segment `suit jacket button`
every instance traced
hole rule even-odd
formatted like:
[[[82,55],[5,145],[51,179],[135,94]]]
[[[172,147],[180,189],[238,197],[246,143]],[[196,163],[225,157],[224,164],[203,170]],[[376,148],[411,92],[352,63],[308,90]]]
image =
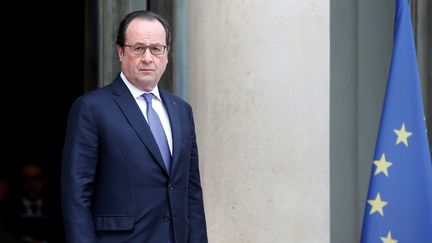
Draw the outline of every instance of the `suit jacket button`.
[[[168,184],[168,190],[172,191],[173,190],[173,186],[170,184]]]
[[[170,220],[170,216],[169,215],[165,215],[163,218],[164,223],[165,222],[169,222]]]

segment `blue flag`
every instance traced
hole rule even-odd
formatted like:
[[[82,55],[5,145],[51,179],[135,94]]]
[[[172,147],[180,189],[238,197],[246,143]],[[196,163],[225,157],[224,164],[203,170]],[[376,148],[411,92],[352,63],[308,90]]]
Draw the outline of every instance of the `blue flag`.
[[[364,212],[361,239],[361,243],[432,243],[432,167],[428,141],[424,111],[416,58],[416,53],[408,0],[397,0],[394,30],[394,43],[391,63],[384,102],[373,161],[368,194]]]

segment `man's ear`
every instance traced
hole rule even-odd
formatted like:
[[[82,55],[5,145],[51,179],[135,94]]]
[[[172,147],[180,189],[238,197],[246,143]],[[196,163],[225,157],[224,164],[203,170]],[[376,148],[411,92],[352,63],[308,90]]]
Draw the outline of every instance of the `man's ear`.
[[[123,47],[122,47],[118,45],[117,46],[116,44],[118,57],[120,62],[122,62],[123,57],[124,55],[124,51]]]

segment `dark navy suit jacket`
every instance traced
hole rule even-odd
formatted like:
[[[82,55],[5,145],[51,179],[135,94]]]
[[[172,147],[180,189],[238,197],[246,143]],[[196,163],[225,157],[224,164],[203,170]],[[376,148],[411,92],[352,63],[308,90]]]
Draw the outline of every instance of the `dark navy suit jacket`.
[[[105,242],[119,243],[123,242],[164,243],[168,240],[170,223],[172,225],[176,243],[207,243],[206,226],[198,161],[198,155],[192,109],[185,101],[160,88],[160,95],[169,117],[172,131],[173,144],[172,167],[170,174],[166,169],[156,143],[142,113],[127,87],[119,76],[111,84],[83,95],[76,100],[72,106],[69,116],[62,161],[62,176],[61,180],[62,198],[62,207],[67,241],[80,243]]]

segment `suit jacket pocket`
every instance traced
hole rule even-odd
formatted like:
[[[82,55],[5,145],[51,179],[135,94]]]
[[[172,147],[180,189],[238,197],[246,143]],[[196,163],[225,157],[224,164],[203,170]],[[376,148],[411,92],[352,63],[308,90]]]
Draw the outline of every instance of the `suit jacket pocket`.
[[[129,230],[133,229],[134,225],[134,217],[132,216],[97,216],[94,218],[96,230]]]

